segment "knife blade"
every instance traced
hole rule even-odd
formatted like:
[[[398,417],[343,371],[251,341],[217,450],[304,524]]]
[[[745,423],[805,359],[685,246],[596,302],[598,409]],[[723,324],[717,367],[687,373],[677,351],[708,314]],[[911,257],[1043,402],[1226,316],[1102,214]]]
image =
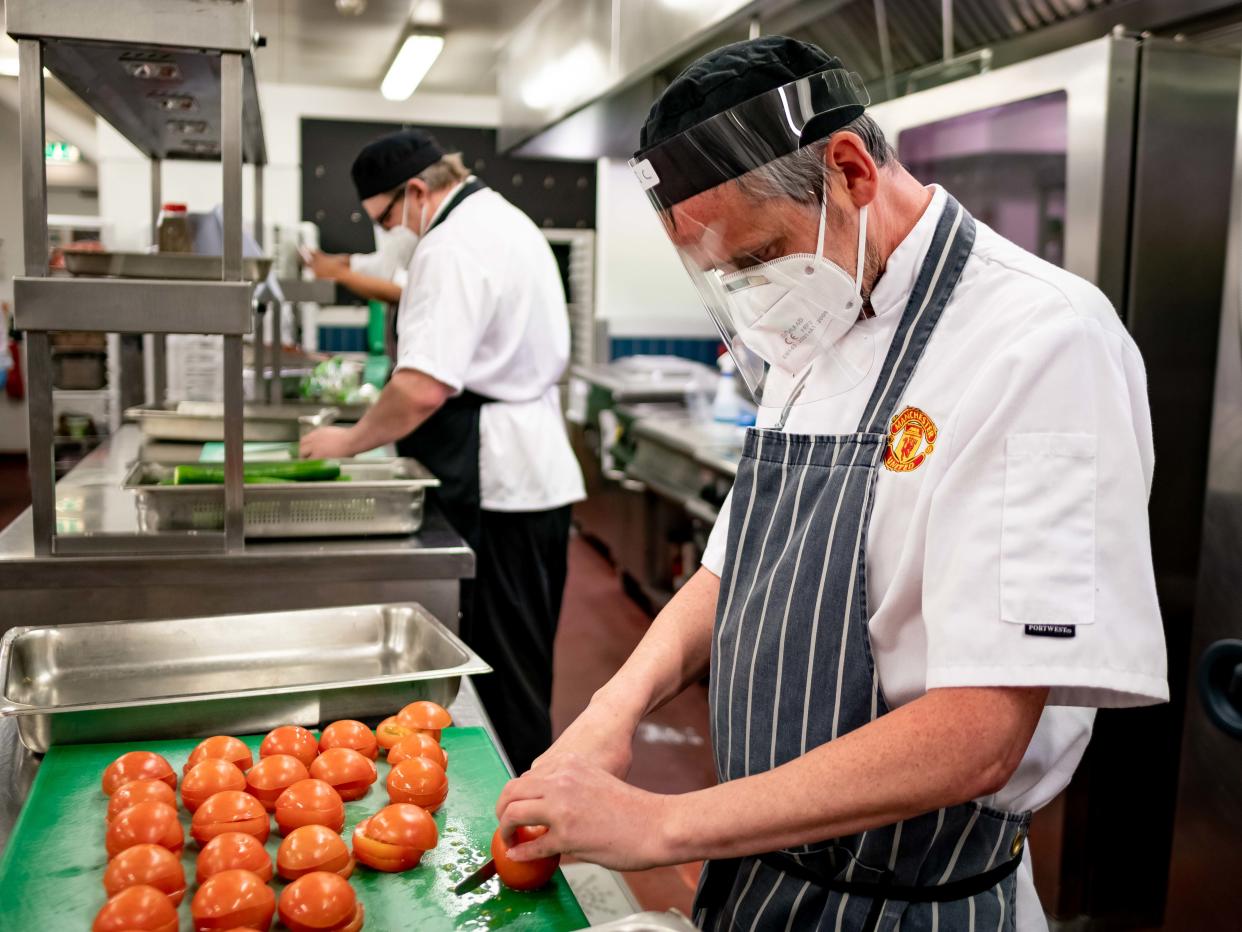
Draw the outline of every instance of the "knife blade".
[[[454,887],[454,893],[459,895],[474,890],[496,875],[497,870],[494,859],[490,859]]]

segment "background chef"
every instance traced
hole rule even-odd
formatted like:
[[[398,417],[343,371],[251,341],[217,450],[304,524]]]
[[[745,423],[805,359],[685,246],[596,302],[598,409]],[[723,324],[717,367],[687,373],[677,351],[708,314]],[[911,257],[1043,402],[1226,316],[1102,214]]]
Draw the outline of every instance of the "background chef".
[[[372,410],[355,426],[320,428],[301,440],[304,457],[341,457],[395,442],[399,453],[422,461],[443,483],[433,498],[477,554],[475,583],[463,591],[462,635],[496,670],[478,681],[479,692],[514,765],[520,771],[550,743],[552,646],[564,588],[571,503],[584,497],[582,478],[564,430],[557,384],[568,360],[569,334],[565,299],[553,252],[536,226],[521,212],[465,169],[459,155],[444,152],[428,133],[410,129],[384,137],[363,149],[352,166],[353,179],[367,216],[382,227],[405,226],[417,237],[397,315],[397,356],[394,374]]]
[[[700,570],[667,606],[625,665],[528,775],[509,784],[497,806],[503,829],[547,823],[548,834],[515,850],[519,858],[562,851],[620,869],[707,859],[694,918],[707,928],[991,928],[1044,929],[1024,848],[1028,816],[1066,786],[1089,740],[1094,707],[1139,705],[1167,700],[1164,644],[1153,580],[1146,509],[1154,462],[1142,360],[1113,309],[1095,287],[1023,251],[973,219],[940,187],[924,187],[896,161],[879,128],[867,118],[861,81],[816,47],[777,36],[718,49],[693,64],[667,88],[648,116],[634,168],[762,408]],[[675,797],[646,793],[623,783],[637,722],[709,670],[713,744],[721,786]]]

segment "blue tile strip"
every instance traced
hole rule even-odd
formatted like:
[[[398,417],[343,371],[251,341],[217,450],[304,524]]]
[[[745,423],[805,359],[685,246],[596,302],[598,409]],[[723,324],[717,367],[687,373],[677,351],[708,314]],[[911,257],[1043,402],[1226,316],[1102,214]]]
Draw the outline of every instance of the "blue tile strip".
[[[610,343],[610,354],[613,359],[636,355],[670,355],[693,360],[709,365],[714,365],[720,348],[719,340],[706,338],[611,338]]]

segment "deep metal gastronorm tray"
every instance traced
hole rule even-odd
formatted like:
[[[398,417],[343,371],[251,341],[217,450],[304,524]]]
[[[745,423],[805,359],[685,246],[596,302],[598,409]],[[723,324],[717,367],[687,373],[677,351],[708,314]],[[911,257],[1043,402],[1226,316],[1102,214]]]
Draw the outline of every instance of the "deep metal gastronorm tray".
[[[447,707],[456,698],[461,676],[491,672],[483,660],[417,603],[408,603],[148,621],[129,621],[10,629],[0,641],[0,714],[16,716],[22,743],[38,753],[52,745],[262,732],[285,722],[312,726],[341,718],[367,719],[386,716],[413,699],[426,698]]]
[[[73,275],[152,279],[200,280],[220,280],[222,272],[221,257],[188,253],[148,253],[136,252],[80,251],[65,250],[64,255],[66,269]],[[242,264],[243,279],[250,281],[260,281],[267,278],[273,262],[272,258],[243,257]]]
[[[426,489],[438,486],[440,482],[418,462],[410,458],[341,459],[341,471],[350,481],[296,482],[273,484],[246,484],[244,491],[245,536],[251,538],[334,537],[410,534],[418,530],[422,523]],[[214,531],[224,527],[224,489],[222,485],[159,485],[160,481],[172,477],[175,466],[139,461],[129,470],[122,487],[135,493],[140,531],[150,534],[165,531]]]
[[[223,405],[219,403],[183,401],[172,405],[160,406],[151,405],[132,407],[125,411],[126,420],[138,421],[145,437],[151,440],[165,440],[207,442],[223,440]],[[339,415],[338,409],[326,406],[311,409],[303,405],[275,405],[247,404],[243,410],[243,437],[244,441],[267,442],[295,441],[309,431],[334,422]]]

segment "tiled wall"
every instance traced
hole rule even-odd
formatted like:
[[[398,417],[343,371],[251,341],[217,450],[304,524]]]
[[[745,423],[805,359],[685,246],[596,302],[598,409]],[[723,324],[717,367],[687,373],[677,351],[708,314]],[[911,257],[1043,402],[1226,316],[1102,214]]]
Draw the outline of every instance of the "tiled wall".
[[[710,366],[714,366],[721,348],[719,340],[714,339],[668,338],[611,338],[610,343],[610,353],[612,359],[635,355],[672,355],[697,361]]]
[[[329,326],[320,326],[318,330],[318,351],[326,353],[357,352],[367,352],[367,331],[365,327]]]

